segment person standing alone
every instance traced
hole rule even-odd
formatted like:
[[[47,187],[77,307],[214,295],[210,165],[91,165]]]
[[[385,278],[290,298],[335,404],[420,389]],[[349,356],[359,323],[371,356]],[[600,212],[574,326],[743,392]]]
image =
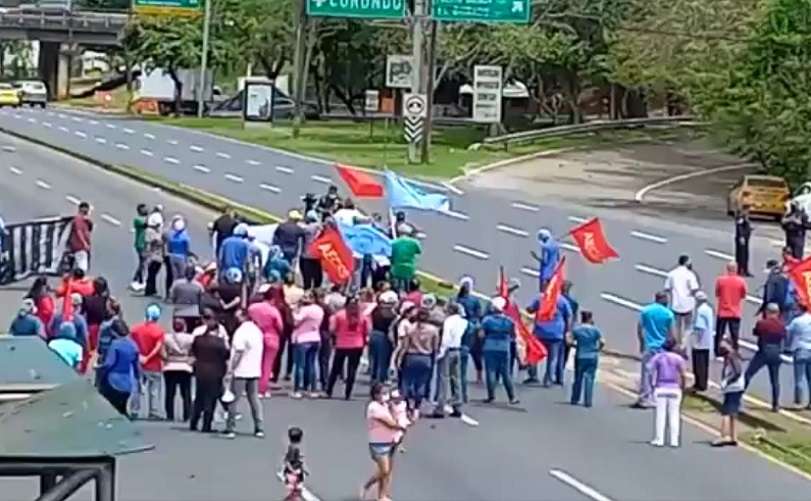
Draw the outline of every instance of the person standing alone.
[[[738,274],[744,277],[753,277],[749,270],[749,243],[752,230],[749,218],[749,205],[744,205],[738,214],[735,220],[735,260]]]
[[[67,244],[67,250],[73,257],[74,262],[72,267],[80,269],[86,273],[89,269],[91,246],[91,234],[93,230],[93,222],[89,216],[91,208],[89,203],[82,201],[78,207],[78,213],[73,217],[72,224]]]
[[[740,274],[738,264],[731,262],[726,265],[726,274],[720,276],[716,279],[715,290],[717,305],[717,313],[716,332],[714,346],[716,355],[727,330],[729,332],[730,344],[734,350],[738,351],[738,344],[742,311],[742,304],[747,295],[747,284]]]
[[[706,294],[702,291],[698,291],[695,295],[697,306],[696,308],[691,340],[693,371],[695,378],[693,389],[697,392],[702,392],[706,391],[708,386],[709,366],[710,358],[713,347],[713,339],[715,338],[714,317],[712,308],[708,302]]]

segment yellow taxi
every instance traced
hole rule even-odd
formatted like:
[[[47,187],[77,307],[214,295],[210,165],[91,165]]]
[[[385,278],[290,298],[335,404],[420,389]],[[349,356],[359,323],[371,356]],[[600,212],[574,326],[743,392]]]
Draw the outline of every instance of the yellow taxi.
[[[11,106],[16,107],[20,106],[21,102],[21,98],[19,89],[15,88],[10,84],[4,83],[0,83],[0,106]]]
[[[780,220],[786,211],[786,203],[790,198],[790,192],[786,180],[777,176],[755,175],[746,175],[737,183],[733,186],[728,195],[727,202],[727,214],[732,215],[738,211],[744,206],[749,206],[751,213],[757,215],[770,216]]]

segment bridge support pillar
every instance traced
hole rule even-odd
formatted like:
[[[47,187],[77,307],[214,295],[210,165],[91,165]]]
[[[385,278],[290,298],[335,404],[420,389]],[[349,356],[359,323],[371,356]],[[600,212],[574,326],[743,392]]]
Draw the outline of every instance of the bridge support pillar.
[[[70,69],[72,54],[69,45],[57,42],[52,42],[40,41],[39,59],[38,64],[40,77],[45,83],[48,89],[49,95],[49,99],[68,99],[70,91]]]

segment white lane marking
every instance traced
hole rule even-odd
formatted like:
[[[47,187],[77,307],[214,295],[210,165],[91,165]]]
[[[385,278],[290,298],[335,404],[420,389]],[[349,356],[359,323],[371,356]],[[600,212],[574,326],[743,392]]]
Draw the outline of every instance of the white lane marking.
[[[538,278],[540,277],[540,272],[534,269],[527,267],[523,267],[521,270],[522,273]]]
[[[59,118],[63,119],[67,118],[65,114],[61,113],[59,113],[58,116]]]
[[[447,182],[441,182],[442,187],[443,186],[449,191],[455,194],[456,195],[460,196],[464,195],[464,191],[463,191],[455,186]]]
[[[70,195],[66,195],[65,198],[67,201],[75,205],[79,205],[80,203],[80,199],[74,196]]]
[[[322,501],[318,497],[306,488],[307,487],[301,486],[301,497],[303,501]],[[276,474],[277,479],[284,484],[286,481],[284,475],[282,471],[278,471]]]
[[[645,273],[661,277],[666,277],[668,273],[666,271],[648,266],[643,264],[638,264],[634,266],[636,270]]]
[[[668,242],[666,238],[651,234],[634,230],[630,232],[631,236],[641,239],[663,244]]]
[[[13,153],[17,150],[16,149],[14,146],[4,146],[3,145],[2,150],[6,152]]]
[[[251,159],[250,159],[246,161],[249,165],[256,166],[261,165],[261,162]]]
[[[124,128],[123,131],[124,132],[128,134],[133,134],[136,132],[132,129],[128,128]]]
[[[221,158],[226,159],[230,159],[231,157],[231,155],[227,153],[221,152],[217,152],[216,155]]]
[[[23,171],[20,169],[16,167],[12,166],[9,167],[10,172],[11,172],[16,175],[22,175]]]
[[[317,175],[310,175],[311,179],[317,182],[327,184],[332,184],[332,180],[329,178],[323,176]]]
[[[525,210],[533,212],[539,212],[540,208],[536,206],[522,203],[520,202],[514,202],[510,204],[514,208]]]
[[[74,116],[70,119],[76,122],[82,122],[83,120],[83,119],[79,117]]]
[[[785,242],[781,240],[770,240],[770,244],[775,247],[783,247],[785,246]]]
[[[22,117],[22,115],[18,114],[14,114],[14,118],[19,119],[23,118]]]
[[[589,220],[586,218],[581,217],[577,216],[570,216],[569,215],[568,220],[579,224],[579,223],[583,223]]]
[[[47,128],[51,128],[52,127],[52,123],[50,122],[44,122],[46,121],[42,122],[42,125]]]
[[[47,114],[49,116],[54,116],[54,112],[50,111],[48,111]]]
[[[168,162],[167,163],[178,165],[180,162],[177,158],[171,157],[164,157],[164,161]]]
[[[282,190],[278,187],[264,183],[259,185],[260,188],[264,190],[269,191],[273,193],[280,193],[281,191]]]
[[[69,132],[69,130],[68,128],[63,126],[59,126],[59,130],[63,132]]]
[[[563,242],[559,243],[559,245],[562,249],[563,249],[574,252],[580,252],[580,249],[575,245]]]
[[[425,232],[419,231],[418,231],[415,236],[419,239],[422,239],[420,240],[427,238],[427,234]]]
[[[142,154],[150,157],[154,156],[154,153],[152,151],[145,149],[141,149],[140,152]]]
[[[35,184],[40,188],[44,189],[49,190],[51,189],[51,185],[44,181],[40,179],[38,179]]]
[[[290,168],[281,166],[276,166],[275,169],[276,170],[283,173],[288,174],[293,174],[294,172],[294,170]]]
[[[245,180],[241,177],[233,174],[225,174],[224,178],[233,182],[241,183]]]
[[[97,125],[100,123],[96,120],[89,120],[89,124],[93,125]]]
[[[174,139],[171,139],[167,140],[167,143],[174,146],[178,145],[180,143],[176,140]]]
[[[115,145],[117,149],[128,150],[131,148],[127,145],[122,143],[118,143]]]
[[[105,138],[101,137],[97,137],[96,136],[95,141],[101,144],[106,144],[107,142],[107,140]]]
[[[210,171],[210,169],[202,165],[197,164],[199,165],[193,165],[193,169],[203,173],[209,173]]]
[[[101,219],[115,226],[121,226],[121,222],[117,219],[106,213],[101,214]]]
[[[149,133],[144,133],[143,136],[148,139],[153,140],[155,139],[155,136],[153,134]]]
[[[523,230],[510,226],[502,224],[497,225],[497,229],[503,232],[523,237],[528,237],[529,233]]]
[[[201,147],[196,145],[192,145],[188,147],[191,151],[198,152],[203,152],[204,150],[205,149]]]
[[[634,196],[634,200],[639,203],[643,202],[645,196],[651,191],[660,188],[669,184],[697,177],[727,171],[734,170],[757,165],[752,163],[741,163],[738,164],[723,166],[692,172],[671,177],[648,185],[637,191]]]
[[[734,256],[718,251],[710,249],[705,249],[704,253],[710,256],[727,261],[731,261],[734,260]]]
[[[445,211],[439,211],[440,214],[443,214],[448,216],[454,218],[466,221],[470,219],[471,218],[467,215],[463,213],[449,210]]]
[[[30,123],[36,123],[37,121],[37,120],[33,118],[29,118],[26,120]]]
[[[489,259],[489,254],[480,251],[461,245],[454,245],[453,250],[483,260]]]
[[[600,295],[602,299],[636,311],[640,311],[642,309],[642,305],[639,304],[632,301],[610,293],[601,293]]]
[[[85,132],[81,131],[75,131],[74,134],[79,137],[84,138],[88,137],[87,136],[87,134]]]
[[[612,501],[610,498],[600,493],[593,488],[576,479],[564,471],[557,469],[553,469],[548,472],[553,477],[568,485],[584,495],[595,501]]]
[[[745,299],[750,302],[756,305],[760,306],[762,303],[762,299],[755,296],[749,295],[747,295]]]
[[[106,123],[105,126],[108,128],[112,129],[116,129],[118,127],[115,125],[110,123]]]

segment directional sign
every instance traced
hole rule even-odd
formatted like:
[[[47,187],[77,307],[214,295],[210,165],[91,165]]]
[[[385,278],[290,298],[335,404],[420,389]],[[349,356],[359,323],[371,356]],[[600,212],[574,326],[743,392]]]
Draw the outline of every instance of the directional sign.
[[[306,0],[307,14],[313,16],[339,17],[350,18],[367,18],[400,19],[405,16],[405,6],[406,0]]]
[[[201,14],[201,6],[204,0],[133,0],[133,9],[137,14],[175,16],[197,16]]]
[[[414,144],[419,143],[422,139],[424,131],[424,119],[420,117],[405,117],[404,122],[404,137],[407,142]]]
[[[423,94],[416,94],[406,93],[403,97],[403,116],[407,118],[419,118],[424,119],[427,115],[427,95]]]
[[[433,18],[442,21],[494,22],[515,23],[528,23],[530,19],[530,0],[433,0]]]
[[[474,65],[473,113],[473,121],[480,123],[498,123],[501,121],[502,109],[502,91],[503,83],[502,70],[501,66],[496,66]]]

